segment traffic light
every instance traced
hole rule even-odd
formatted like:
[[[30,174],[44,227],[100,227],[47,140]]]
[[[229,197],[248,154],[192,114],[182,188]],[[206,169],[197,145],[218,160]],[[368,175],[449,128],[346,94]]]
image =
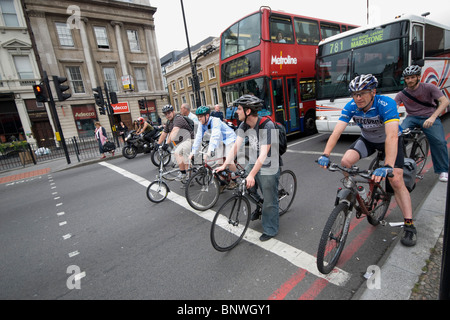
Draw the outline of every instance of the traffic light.
[[[53,76],[53,80],[54,82],[55,88],[58,98],[59,101],[64,101],[70,98],[71,96],[71,94],[67,93],[63,93],[69,89],[69,86],[67,85],[62,84],[67,81],[67,78],[63,77]]]
[[[93,88],[95,101],[96,105],[99,106],[99,109],[98,109],[101,115],[105,115],[105,108],[104,110],[105,103],[101,87],[96,87],[98,88]]]
[[[33,89],[36,97],[36,101],[39,102],[47,102],[48,100],[47,94],[45,89],[44,85],[33,85]]]
[[[111,104],[118,104],[118,100],[116,92],[110,92],[110,96]]]
[[[139,109],[144,110],[146,109],[145,102],[145,100],[138,100],[139,108]]]

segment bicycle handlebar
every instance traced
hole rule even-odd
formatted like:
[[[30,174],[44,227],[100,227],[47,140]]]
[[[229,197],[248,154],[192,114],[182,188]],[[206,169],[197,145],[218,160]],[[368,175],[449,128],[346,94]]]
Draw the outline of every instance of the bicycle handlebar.
[[[352,166],[351,168],[347,168],[335,163],[330,163],[328,170],[334,172],[339,170],[347,173],[352,176],[354,176],[358,175],[366,179],[371,179],[372,175],[372,172],[368,170],[361,170],[356,166]],[[389,172],[388,177],[392,178],[395,174]]]

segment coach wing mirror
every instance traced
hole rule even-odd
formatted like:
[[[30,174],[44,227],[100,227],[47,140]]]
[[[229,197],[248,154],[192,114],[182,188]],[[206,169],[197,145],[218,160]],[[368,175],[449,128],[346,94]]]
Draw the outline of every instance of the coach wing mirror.
[[[411,46],[411,57],[414,64],[419,65],[422,67],[424,66],[423,53],[423,41],[420,41],[414,40]]]

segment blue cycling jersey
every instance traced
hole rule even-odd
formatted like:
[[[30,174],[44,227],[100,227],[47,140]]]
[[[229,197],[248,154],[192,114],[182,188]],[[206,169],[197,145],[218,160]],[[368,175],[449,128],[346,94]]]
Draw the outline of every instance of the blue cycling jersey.
[[[396,102],[392,99],[388,97],[375,94],[373,106],[366,112],[364,112],[358,108],[354,100],[350,101],[343,109],[339,120],[348,123],[353,118],[354,122],[361,128],[361,136],[372,143],[383,143],[386,139],[386,135],[384,125],[390,122],[395,121],[399,122],[400,120]],[[399,132],[401,128],[399,124]]]

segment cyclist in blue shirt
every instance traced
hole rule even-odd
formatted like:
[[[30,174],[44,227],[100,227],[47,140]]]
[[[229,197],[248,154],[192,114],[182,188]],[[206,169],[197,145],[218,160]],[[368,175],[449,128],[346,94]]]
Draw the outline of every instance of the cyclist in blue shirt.
[[[210,133],[209,144],[207,153],[204,157],[206,161],[207,156],[211,157],[215,156],[220,157],[226,157],[227,152],[232,146],[236,140],[236,135],[233,129],[229,127],[226,123],[220,120],[221,119],[210,115],[210,108],[206,106],[202,106],[196,109],[196,114],[199,120],[199,124],[191,151],[191,158],[198,153],[200,147],[205,133]],[[233,163],[230,167],[231,171],[235,172],[236,168]],[[221,152],[217,151],[221,150]]]
[[[401,239],[402,244],[406,246],[414,246],[416,242],[416,231],[412,219],[412,208],[410,195],[403,179],[403,168],[404,162],[403,143],[399,133],[401,129],[399,125],[399,116],[396,102],[387,96],[376,95],[377,80],[372,74],[358,76],[350,83],[349,88],[353,99],[344,108],[334,130],[327,143],[323,154],[318,160],[318,164],[322,167],[327,168],[329,164],[329,156],[351,119],[361,128],[361,137],[354,143],[350,147],[344,155],[341,161],[341,165],[349,168],[361,159],[371,156],[377,150],[385,150],[385,166],[374,170],[372,178],[375,182],[379,182],[390,173],[395,174],[389,181],[394,191],[396,201],[403,214],[405,222],[404,232]]]

